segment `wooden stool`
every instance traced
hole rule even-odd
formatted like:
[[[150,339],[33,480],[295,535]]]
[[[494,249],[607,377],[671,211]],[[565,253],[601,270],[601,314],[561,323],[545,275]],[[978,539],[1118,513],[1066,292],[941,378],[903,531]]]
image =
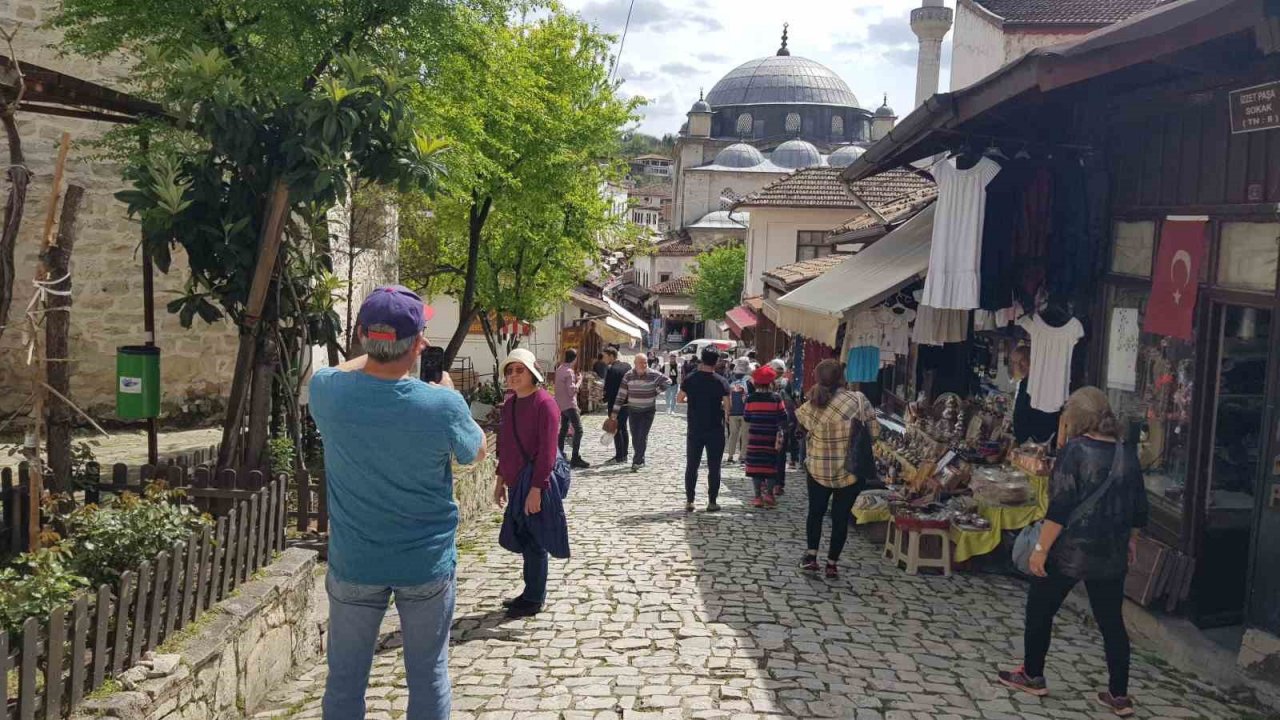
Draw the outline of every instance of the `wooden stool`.
[[[900,548],[901,536],[901,532],[895,520],[891,519],[887,524],[885,545],[882,554],[883,559],[897,562],[901,553]]]
[[[949,527],[934,526],[931,521],[923,522],[906,519],[895,518],[890,522],[884,553],[884,558],[892,561],[898,566],[905,564],[906,573],[916,576],[921,568],[928,568],[942,569],[944,578],[951,576],[951,552]],[[939,538],[941,546],[941,556],[937,558],[922,558],[920,554],[921,537],[930,536]],[[902,547],[905,533],[906,547],[905,552]]]

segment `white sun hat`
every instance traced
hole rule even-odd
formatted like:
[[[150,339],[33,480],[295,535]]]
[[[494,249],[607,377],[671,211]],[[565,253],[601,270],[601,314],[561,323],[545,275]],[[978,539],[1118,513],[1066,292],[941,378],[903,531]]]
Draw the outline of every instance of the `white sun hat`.
[[[523,348],[517,348],[510,353],[503,361],[500,366],[499,371],[501,375],[505,376],[507,367],[511,364],[516,363],[524,365],[533,376],[538,383],[544,383],[544,377],[539,369],[536,358],[532,352]]]

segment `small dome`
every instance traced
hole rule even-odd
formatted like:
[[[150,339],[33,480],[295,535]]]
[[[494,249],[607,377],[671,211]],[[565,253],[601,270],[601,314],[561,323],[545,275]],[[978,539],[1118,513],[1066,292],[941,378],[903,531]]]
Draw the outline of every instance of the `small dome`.
[[[689,124],[687,120],[681,126],[679,132],[682,135],[687,135],[689,130]]]
[[[892,117],[896,118],[896,114],[892,108],[887,105],[887,94],[884,98],[883,104],[874,113],[875,117]]]
[[[864,148],[854,145],[847,145],[839,148],[828,157],[828,164],[833,167],[845,168],[850,165],[865,152]]]
[[[689,112],[692,113],[712,113],[712,108],[706,101],[706,100],[700,97],[700,99],[694,103]]]
[[[822,162],[821,154],[813,144],[801,139],[793,139],[778,146],[770,156],[770,160],[775,164],[782,167],[794,169],[821,166]]]
[[[713,164],[727,167],[742,168],[754,167],[763,163],[765,159],[759,150],[747,143],[736,143],[725,148],[718,153]]]

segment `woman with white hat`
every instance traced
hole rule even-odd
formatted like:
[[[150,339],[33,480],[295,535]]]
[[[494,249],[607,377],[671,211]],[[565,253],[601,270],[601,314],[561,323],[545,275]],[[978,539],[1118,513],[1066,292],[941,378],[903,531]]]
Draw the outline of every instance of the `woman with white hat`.
[[[541,512],[543,495],[551,490],[552,473],[559,455],[559,409],[552,395],[541,387],[544,379],[533,353],[525,349],[516,349],[502,362],[500,369],[509,393],[502,407],[498,438],[498,479],[494,489],[494,501],[501,506],[515,494],[522,470],[531,465],[530,488],[523,507],[524,514],[531,516]],[[517,597],[504,601],[508,617],[516,618],[537,615],[545,602],[548,571],[548,553],[522,525],[517,539],[522,547],[524,591]]]

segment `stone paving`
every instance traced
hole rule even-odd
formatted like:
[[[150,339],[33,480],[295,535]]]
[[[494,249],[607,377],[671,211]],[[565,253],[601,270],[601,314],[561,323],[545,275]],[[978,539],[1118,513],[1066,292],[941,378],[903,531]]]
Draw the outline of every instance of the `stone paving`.
[[[879,549],[857,534],[851,536],[837,582],[805,575],[796,567],[803,548],[804,483],[794,472],[776,510],[748,508],[749,483],[736,468],[728,470],[719,514],[705,514],[705,478],[699,489],[699,512],[683,512],[684,419],[660,414],[653,431],[648,470],[636,475],[621,467],[597,467],[576,474],[569,506],[575,557],[566,563],[553,560],[548,608],[535,619],[507,621],[499,600],[519,592],[519,558],[498,548],[496,523],[460,539],[458,603],[451,652],[454,718],[493,720],[692,718],[850,718],[855,720],[1074,719],[1111,717],[1092,698],[1105,684],[1105,666],[1097,631],[1066,609],[1059,617],[1048,670],[1052,696],[1042,699],[1010,692],[993,682],[994,672],[1019,656],[1025,584],[999,575],[908,576],[879,560]],[[1132,691],[1142,718],[1257,718],[1211,688],[1159,666],[1135,648]],[[394,646],[379,652],[370,684],[369,718],[401,718],[407,703],[402,657]],[[319,665],[278,689],[257,717],[318,718],[325,669]],[[589,430],[583,452],[593,463],[613,453],[597,444],[598,430]]]

